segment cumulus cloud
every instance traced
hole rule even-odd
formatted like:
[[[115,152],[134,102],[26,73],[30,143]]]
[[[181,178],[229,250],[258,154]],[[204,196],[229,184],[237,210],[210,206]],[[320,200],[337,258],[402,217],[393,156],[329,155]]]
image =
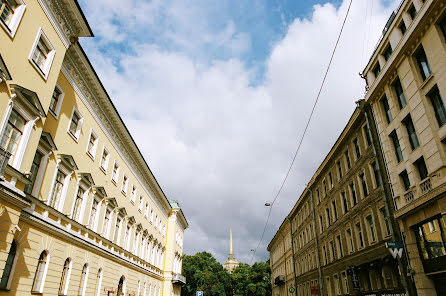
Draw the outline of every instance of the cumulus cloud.
[[[268,209],[263,204],[273,199],[289,165],[309,114],[347,8],[347,0],[337,8],[329,3],[315,6],[309,18],[297,18],[289,24],[283,38],[274,44],[265,63],[264,79],[253,83],[258,74],[240,56],[253,50],[249,33],[240,31],[230,17],[220,28],[212,29],[210,17],[202,18],[201,1],[155,1],[147,3],[134,0],[117,10],[112,5],[100,8],[105,19],[90,18],[93,28],[100,40],[82,41],[98,73],[127,125],[168,197],[179,200],[190,224],[185,236],[185,253],[192,254],[204,250],[211,251],[222,263],[227,256],[229,226],[233,227],[235,254],[240,261],[250,262],[251,250],[256,246],[263,228]],[[271,222],[255,259],[264,261],[268,256],[266,246],[338,136],[354,109],[356,100],[363,96],[365,86],[358,74],[364,66],[363,48],[367,48],[367,57],[373,48],[370,44],[364,44],[364,31],[374,42],[395,5],[375,2],[371,21],[367,21],[366,12],[370,10],[369,0],[356,0],[353,5],[349,19],[324,90],[306,138],[285,188],[274,207]],[[130,18],[127,28],[169,24],[162,33],[163,39],[140,38],[128,40],[127,31],[120,30],[116,18],[121,14]],[[204,52],[209,49],[226,51],[227,59],[201,59],[191,52]],[[104,45],[123,41],[130,50],[116,50],[112,54],[105,54]],[[98,13],[100,1],[89,1],[84,3],[87,16]],[[138,9],[138,13],[131,17],[129,11]],[[178,30],[172,24],[185,26]],[[184,5],[191,8],[184,13]],[[181,47],[169,46],[172,42]]]

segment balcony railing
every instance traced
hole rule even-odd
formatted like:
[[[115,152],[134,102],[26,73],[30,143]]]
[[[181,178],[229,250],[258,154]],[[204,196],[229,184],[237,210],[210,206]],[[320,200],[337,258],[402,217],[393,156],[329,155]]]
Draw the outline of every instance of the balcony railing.
[[[284,275],[280,275],[276,277],[274,281],[274,283],[277,287],[278,286],[285,284],[285,277]]]
[[[420,187],[422,194],[429,192],[432,188],[432,185],[431,180],[429,177],[427,178],[420,183]]]
[[[404,196],[406,203],[409,203],[413,201],[414,199],[414,193],[415,189],[409,189],[409,191],[407,191],[404,195]]]
[[[186,277],[180,274],[174,274],[172,280],[172,282],[173,284],[184,285],[186,284]]]
[[[0,148],[0,178],[3,178],[5,173],[5,170],[10,158],[11,154],[7,151],[6,151],[2,148]]]

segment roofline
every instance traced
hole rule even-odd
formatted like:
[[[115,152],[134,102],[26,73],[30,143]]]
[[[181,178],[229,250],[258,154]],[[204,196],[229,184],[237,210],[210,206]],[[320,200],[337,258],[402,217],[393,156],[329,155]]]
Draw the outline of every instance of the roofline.
[[[271,240],[267,247],[267,251],[270,251],[271,246],[274,241],[281,230],[285,223],[288,219],[286,219],[290,217],[289,216],[288,214],[281,224],[276,232],[274,236]]]
[[[107,98],[110,102],[111,106],[112,106],[114,111],[128,134],[132,142],[135,146],[137,151],[138,151],[139,155],[143,160],[145,165],[149,171],[159,189],[162,193],[164,198],[171,210],[173,208],[172,207],[167,197],[148,164],[131,134],[128,129],[121,117],[103,84],[96,72],[84,50],[79,42],[76,43],[84,57],[95,76],[105,94],[106,94]]]
[[[87,19],[84,14],[83,11],[78,2],[78,0],[73,0],[82,17],[91,36],[89,37],[94,37],[94,34],[87,20]]]

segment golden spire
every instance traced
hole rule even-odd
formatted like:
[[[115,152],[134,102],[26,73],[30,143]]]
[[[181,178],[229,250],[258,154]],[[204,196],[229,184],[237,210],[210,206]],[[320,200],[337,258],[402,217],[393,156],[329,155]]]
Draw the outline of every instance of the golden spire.
[[[230,248],[229,255],[232,256],[233,256],[233,252],[232,237],[232,227],[230,227]]]

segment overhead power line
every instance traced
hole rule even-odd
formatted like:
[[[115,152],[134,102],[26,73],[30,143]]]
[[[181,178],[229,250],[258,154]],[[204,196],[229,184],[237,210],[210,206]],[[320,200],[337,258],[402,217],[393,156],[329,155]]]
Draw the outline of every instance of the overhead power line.
[[[264,237],[269,221],[273,207],[281,192],[288,178],[297,156],[307,132],[310,123],[323,88],[333,60],[336,51],[347,19],[348,17],[353,0],[350,0],[348,8],[345,16],[333,50],[325,73],[322,82],[315,100],[304,130],[295,152],[292,160],[285,176],[282,182],[278,191],[270,205],[265,225],[259,241],[256,247],[253,252],[250,264],[251,264],[260,245]]]

